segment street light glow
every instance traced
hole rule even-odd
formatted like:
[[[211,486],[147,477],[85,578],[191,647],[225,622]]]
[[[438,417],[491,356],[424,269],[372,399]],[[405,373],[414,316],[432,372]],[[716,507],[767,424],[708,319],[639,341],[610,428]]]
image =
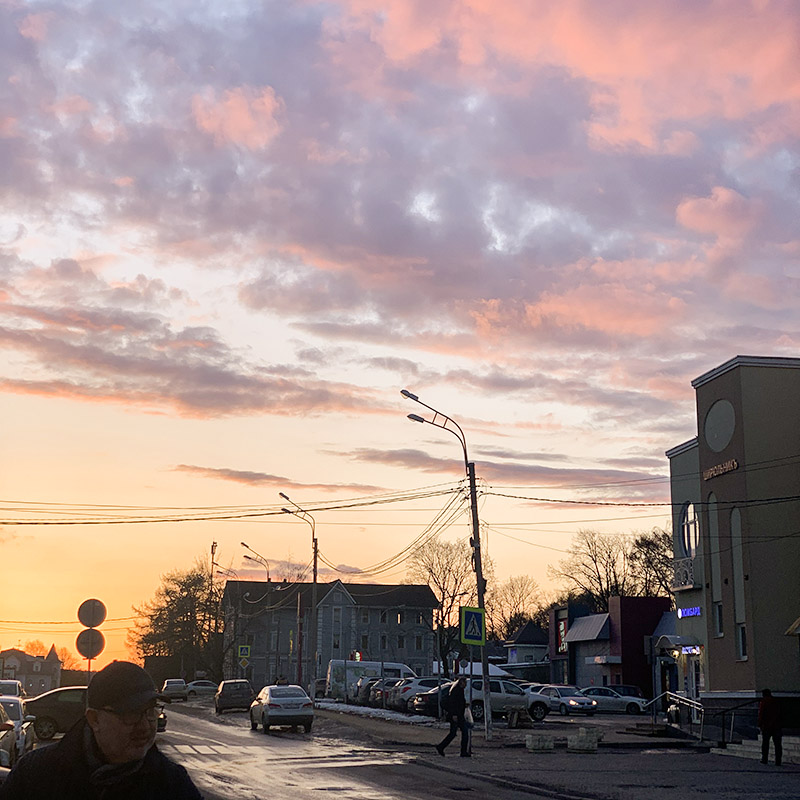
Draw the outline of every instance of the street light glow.
[[[424,423],[426,420],[420,416],[412,413],[412,414],[407,415],[407,418],[413,421],[421,423]]]

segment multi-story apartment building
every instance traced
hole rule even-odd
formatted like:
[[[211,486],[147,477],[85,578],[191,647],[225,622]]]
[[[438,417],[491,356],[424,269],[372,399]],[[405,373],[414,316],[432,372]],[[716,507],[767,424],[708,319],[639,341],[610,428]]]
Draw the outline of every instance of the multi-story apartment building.
[[[800,689],[800,651],[792,627],[800,613],[800,359],[738,356],[693,380],[697,413],[697,436],[667,452],[670,464],[674,541],[674,586],[677,609],[677,636],[666,643],[678,663],[686,694],[701,699],[708,710],[756,700],[764,686],[783,696],[787,716],[792,716]]]
[[[357,652],[362,660],[399,662],[407,664],[419,674],[430,674],[434,655],[433,611],[439,602],[428,585],[347,584],[337,581],[317,584],[317,614],[312,611],[313,583],[228,581],[223,595],[225,667],[225,677],[248,677],[256,689],[281,676],[307,686],[315,677],[324,678],[329,660],[353,658]],[[316,618],[316,637],[312,634]]]

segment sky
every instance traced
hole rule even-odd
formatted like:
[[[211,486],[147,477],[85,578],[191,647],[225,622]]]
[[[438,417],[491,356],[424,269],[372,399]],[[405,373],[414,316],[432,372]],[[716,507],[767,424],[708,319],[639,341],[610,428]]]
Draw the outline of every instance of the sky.
[[[800,343],[800,6],[792,0],[627,0],[491,3],[484,0],[132,1],[125,3],[0,0],[0,518],[5,590],[0,621],[0,649],[38,639],[74,650],[79,603],[92,596],[107,604],[106,649],[95,664],[126,657],[125,634],[135,609],[153,597],[163,574],[211,557],[240,578],[263,578],[266,570],[244,559],[243,541],[269,561],[273,576],[311,559],[310,526],[281,512],[283,491],[315,517],[323,578],[400,582],[409,548],[424,535],[463,540],[470,524],[458,488],[465,474],[461,445],[450,433],[406,420],[407,413],[431,414],[399,393],[404,387],[461,424],[479,482],[482,543],[499,580],[526,573],[548,590],[548,573],[581,528],[629,534],[669,522],[666,450],[697,434],[691,380],[736,355],[797,356]]]

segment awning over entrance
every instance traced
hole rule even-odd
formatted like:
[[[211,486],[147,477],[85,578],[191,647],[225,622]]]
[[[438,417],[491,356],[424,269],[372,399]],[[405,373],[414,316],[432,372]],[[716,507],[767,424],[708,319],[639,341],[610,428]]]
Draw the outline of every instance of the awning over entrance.
[[[570,642],[593,641],[599,639],[609,639],[609,613],[599,614],[576,618],[569,629],[564,639],[565,642]]]
[[[663,649],[674,649],[684,647],[693,647],[700,646],[701,642],[695,637],[690,636],[672,635],[661,635],[656,641],[654,647],[656,651]]]

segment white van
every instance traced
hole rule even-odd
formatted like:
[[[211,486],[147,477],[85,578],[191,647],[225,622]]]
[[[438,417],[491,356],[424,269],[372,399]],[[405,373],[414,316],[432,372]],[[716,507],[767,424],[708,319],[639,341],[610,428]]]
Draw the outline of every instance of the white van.
[[[417,677],[416,673],[409,667],[403,663],[384,661],[358,661],[333,659],[329,662],[327,674],[327,696],[336,699],[347,699],[355,697],[355,686],[359,678],[363,676],[369,676],[387,678],[396,678]]]

